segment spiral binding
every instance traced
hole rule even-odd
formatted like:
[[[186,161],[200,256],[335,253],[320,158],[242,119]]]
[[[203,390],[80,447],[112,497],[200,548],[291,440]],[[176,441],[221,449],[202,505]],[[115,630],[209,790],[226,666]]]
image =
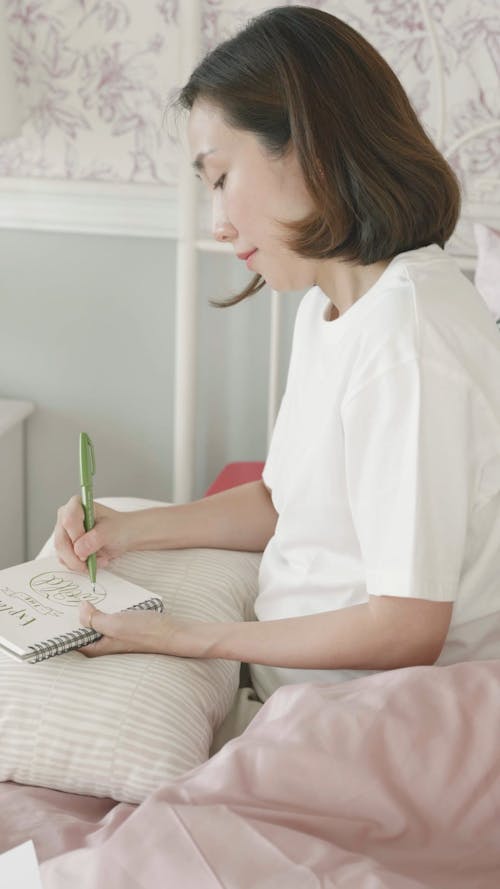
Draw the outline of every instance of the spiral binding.
[[[79,628],[75,630],[52,638],[42,643],[38,643],[28,646],[34,653],[33,657],[29,658],[28,663],[36,663],[48,658],[74,650],[96,641],[103,636],[92,628]],[[124,611],[139,610],[152,610],[158,612],[163,612],[163,603],[161,599],[156,597],[152,597],[134,606],[129,607]]]

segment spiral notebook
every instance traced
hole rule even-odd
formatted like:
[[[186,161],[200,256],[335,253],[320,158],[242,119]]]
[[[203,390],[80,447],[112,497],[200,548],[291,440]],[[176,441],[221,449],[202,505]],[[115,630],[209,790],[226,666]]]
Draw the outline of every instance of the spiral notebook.
[[[100,638],[100,634],[91,628],[83,627],[79,621],[79,607],[86,600],[107,613],[132,609],[163,611],[162,599],[151,595],[148,591],[105,570],[99,568],[95,592],[87,575],[65,569],[55,557],[32,561],[6,569],[0,570],[0,651],[19,659],[32,663],[82,647]]]

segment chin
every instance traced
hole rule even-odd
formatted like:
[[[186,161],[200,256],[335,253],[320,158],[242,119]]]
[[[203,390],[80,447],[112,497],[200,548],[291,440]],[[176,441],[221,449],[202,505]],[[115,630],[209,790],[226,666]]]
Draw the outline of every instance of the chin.
[[[295,275],[286,275],[280,272],[276,272],[268,275],[264,274],[261,275],[265,280],[267,285],[273,290],[280,292],[299,291],[307,290],[314,286],[315,281],[313,276]]]

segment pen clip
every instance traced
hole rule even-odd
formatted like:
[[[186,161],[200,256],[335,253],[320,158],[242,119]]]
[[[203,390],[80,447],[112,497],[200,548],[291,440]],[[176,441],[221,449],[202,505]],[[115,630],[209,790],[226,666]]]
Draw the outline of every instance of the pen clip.
[[[82,432],[80,435],[80,465],[81,485],[92,485],[92,476],[95,475],[95,458],[93,445],[91,439],[87,434]]]
[[[95,474],[95,461],[94,448],[91,439],[87,436],[88,445],[89,449],[90,472],[93,477]]]

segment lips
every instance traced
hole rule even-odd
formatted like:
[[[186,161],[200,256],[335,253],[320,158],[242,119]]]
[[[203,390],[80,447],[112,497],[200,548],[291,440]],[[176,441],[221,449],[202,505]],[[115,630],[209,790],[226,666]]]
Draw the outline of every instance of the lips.
[[[245,261],[251,256],[255,253],[257,248],[254,248],[254,249],[244,253],[240,253],[236,254],[239,259]]]

